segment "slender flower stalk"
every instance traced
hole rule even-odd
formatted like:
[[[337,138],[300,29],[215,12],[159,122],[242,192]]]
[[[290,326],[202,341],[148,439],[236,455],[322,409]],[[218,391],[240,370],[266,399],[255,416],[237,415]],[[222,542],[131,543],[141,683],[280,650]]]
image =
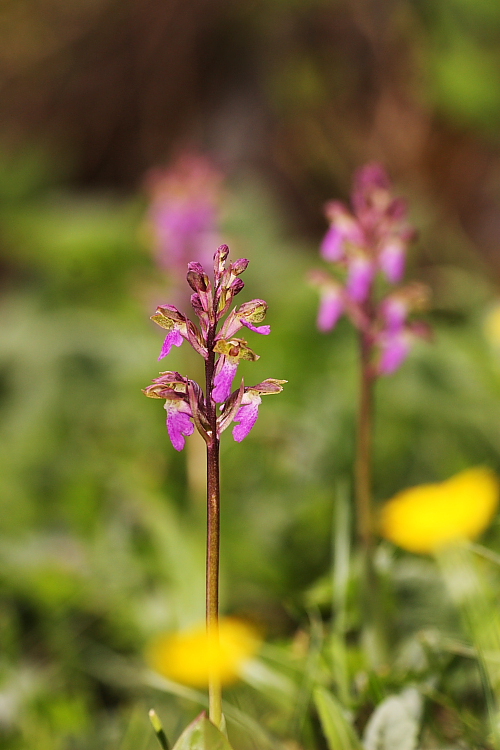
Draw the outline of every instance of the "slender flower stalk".
[[[232,386],[240,360],[255,361],[259,357],[248,346],[244,339],[236,338],[235,334],[243,327],[263,335],[270,334],[270,326],[256,326],[266,317],[267,305],[263,300],[255,299],[229,311],[233,299],[244,287],[240,277],[248,265],[248,260],[240,259],[226,266],[230,249],[222,244],[214,255],[214,273],[212,282],[199,262],[188,263],[187,281],[192,290],[191,304],[198,319],[198,326],[172,305],[160,305],[151,319],[168,331],[159,358],[167,357],[173,346],[180,346],[185,340],[205,359],[205,391],[194,381],[172,371],[164,371],[143,391],[148,397],[165,399],[168,433],[175,450],[183,450],[187,438],[197,429],[205,441],[207,448],[207,540],[206,563],[206,621],[208,640],[218,650],[220,518],[220,470],[219,453],[221,433],[234,421],[233,436],[238,443],[246,437],[255,424],[262,396],[281,392],[284,380],[268,379],[254,386],[245,387],[244,382],[233,392]],[[209,675],[209,718],[217,726],[221,726],[221,677],[215,659]]]
[[[321,245],[321,256],[333,265],[334,275],[321,271],[311,273],[311,281],[318,287],[321,299],[317,325],[322,332],[330,331],[345,312],[359,333],[360,386],[355,473],[356,518],[358,538],[363,549],[369,552],[373,543],[372,477],[373,405],[375,385],[378,377],[392,375],[405,360],[415,340],[428,334],[425,324],[408,320],[411,313],[424,308],[427,300],[427,288],[415,282],[399,287],[404,274],[407,246],[416,234],[406,220],[406,205],[401,199],[393,197],[391,183],[383,168],[376,164],[368,164],[355,175],[352,197],[352,210],[336,200],[326,205],[326,213],[331,225]],[[376,292],[385,283],[386,291],[384,295],[377,297]]]
[[[219,457],[220,443],[217,433],[217,419],[216,406],[213,399],[215,364],[216,353],[213,349],[216,332],[216,323],[209,327],[207,339],[207,348],[209,355],[205,363],[206,387],[206,399],[205,403],[210,431],[213,437],[207,444],[207,535],[206,558],[206,614],[207,634],[210,641],[215,641],[217,649],[219,638],[219,581],[220,559],[220,462]],[[222,697],[220,679],[220,675],[213,670],[209,676],[209,717],[216,726],[221,725],[222,713]]]
[[[363,549],[371,550],[373,541],[372,502],[372,439],[374,376],[370,368],[371,346],[369,338],[365,333],[361,332],[359,337],[360,361],[360,383],[356,449],[355,468],[355,481],[358,533]]]
[[[405,202],[393,197],[391,182],[381,166],[373,164],[364,167],[355,176],[352,197],[352,209],[337,201],[327,204],[326,212],[330,227],[321,245],[321,256],[332,264],[334,275],[319,270],[311,273],[311,280],[320,290],[319,329],[324,332],[330,331],[344,313],[358,331],[360,380],[355,459],[355,493],[357,538],[360,546],[362,567],[362,608],[364,612],[363,634],[370,659],[374,665],[384,664],[385,658],[383,612],[377,592],[378,584],[373,560],[374,544],[374,522],[372,487],[374,408],[375,385],[379,377],[393,374],[404,361],[417,337],[427,336],[428,330],[424,324],[408,320],[410,314],[425,307],[428,290],[418,282],[400,286],[404,274],[407,246],[414,236],[414,231],[407,222]]]

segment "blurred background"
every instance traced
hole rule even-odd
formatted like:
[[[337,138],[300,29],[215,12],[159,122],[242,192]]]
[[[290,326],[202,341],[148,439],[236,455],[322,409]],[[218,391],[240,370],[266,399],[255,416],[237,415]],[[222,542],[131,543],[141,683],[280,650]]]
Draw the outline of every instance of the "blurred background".
[[[272,377],[290,381],[281,397],[265,400],[255,429],[240,446],[226,432],[222,450],[223,491],[222,610],[251,620],[268,636],[270,663],[287,643],[289,664],[304,655],[303,637],[311,617],[328,618],[335,488],[351,486],[357,380],[355,337],[345,320],[331,335],[320,335],[315,328],[317,297],[306,281],[308,269],[321,266],[317,249],[327,226],[322,209],[326,200],[348,198],[353,170],[369,160],[383,162],[406,200],[420,237],[411,250],[409,275],[432,287],[434,343],[420,343],[400,372],[379,384],[377,400],[375,495],[380,502],[410,484],[443,479],[468,466],[484,463],[500,471],[500,322],[494,318],[500,271],[500,5],[492,0],[291,0],[231,2],[224,0],[4,0],[0,8],[0,431],[2,447],[0,458],[0,734],[7,749],[152,748],[146,709],[156,706],[172,738],[200,709],[192,695],[171,696],[143,678],[142,652],[158,631],[183,627],[203,617],[204,561],[203,451],[194,435],[186,451],[177,455],[168,441],[161,404],[146,400],[140,391],[165,367],[199,378],[199,363],[182,348],[157,365],[162,336],[149,319],[157,304],[182,300],[177,265],[159,260],[153,206],[161,197],[161,180],[186,152],[208,158],[214,169],[217,236],[231,246],[231,256],[251,259],[241,299],[266,298],[273,335],[249,341],[262,358],[241,368],[248,384]],[[252,685],[240,688],[237,705],[284,733],[283,703]],[[428,609],[393,614],[396,635],[422,626]],[[500,540],[496,525],[489,532],[493,544]]]

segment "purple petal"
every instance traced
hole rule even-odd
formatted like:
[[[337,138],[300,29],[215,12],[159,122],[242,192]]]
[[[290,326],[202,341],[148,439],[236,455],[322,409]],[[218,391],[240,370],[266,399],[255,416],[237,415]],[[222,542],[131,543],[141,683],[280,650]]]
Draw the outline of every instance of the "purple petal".
[[[157,360],[160,360],[167,356],[170,353],[172,346],[180,347],[183,342],[183,338],[178,329],[174,328],[167,335],[164,341],[160,355]]]
[[[223,356],[221,356],[222,364],[220,369],[216,374],[214,378],[214,388],[212,392],[212,398],[217,403],[222,403],[228,399],[231,393],[232,383],[236,373],[238,365],[237,363],[233,363]]]
[[[341,295],[337,289],[331,288],[326,288],[322,293],[318,315],[317,324],[320,331],[325,332],[332,330],[336,324],[342,313],[344,308],[344,303]]]
[[[391,183],[385,170],[380,164],[374,163],[366,165],[359,169],[355,175],[352,199],[354,208],[358,212],[365,210],[369,207],[370,199],[376,191],[389,191],[391,187]]]
[[[401,297],[392,296],[382,302],[382,312],[387,328],[388,332],[393,334],[401,331],[405,323],[408,312],[408,307]]]
[[[347,292],[351,298],[356,302],[364,302],[368,296],[375,271],[373,264],[369,259],[363,256],[356,256],[349,262],[349,275],[347,281]]]
[[[181,411],[177,408],[167,408],[167,427],[169,436],[173,446],[177,451],[181,451],[185,445],[185,441],[184,436],[189,436],[193,434],[194,430],[194,426],[188,413]]]
[[[381,357],[379,365],[380,374],[389,375],[395,372],[402,364],[408,355],[411,348],[409,338],[403,334],[393,336],[389,336],[383,344]]]
[[[233,429],[233,436],[235,441],[240,442],[247,436],[253,427],[258,417],[258,409],[262,399],[256,394],[245,394],[244,399],[251,399],[250,402],[240,407],[234,419],[234,422],[238,423]]]
[[[263,335],[268,335],[271,331],[270,325],[265,325],[257,327],[243,318],[241,318],[241,323],[250,330]]]
[[[332,225],[327,232],[320,246],[320,255],[326,260],[336,262],[342,259],[343,255],[343,246],[344,238],[342,232],[334,225]]]
[[[405,268],[405,249],[402,243],[398,241],[393,241],[384,246],[379,256],[379,261],[380,267],[386,276],[389,282],[395,284],[402,280]]]

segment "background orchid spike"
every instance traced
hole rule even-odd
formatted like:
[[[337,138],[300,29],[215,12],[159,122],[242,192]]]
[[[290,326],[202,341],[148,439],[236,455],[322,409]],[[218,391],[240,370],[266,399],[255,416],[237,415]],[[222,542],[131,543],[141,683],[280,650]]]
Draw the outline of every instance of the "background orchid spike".
[[[210,262],[212,249],[218,242],[218,231],[223,175],[211,160],[207,156],[194,152],[185,151],[168,168],[152,170],[148,175],[146,187],[151,201],[148,216],[148,223],[155,254],[159,265],[169,272],[175,283],[184,275],[187,262],[191,257],[202,263]]]
[[[235,338],[234,334],[244,327],[253,332],[265,335],[270,333],[270,325],[261,325],[267,313],[267,303],[260,299],[255,299],[234,308],[223,322],[233,299],[243,288],[244,284],[239,277],[248,267],[248,259],[240,259],[227,263],[229,252],[227,245],[221,245],[214,256],[213,280],[211,280],[201,264],[196,261],[188,263],[187,281],[192,290],[191,304],[200,325],[195,324],[173,305],[160,305],[152,317],[153,321],[168,331],[158,359],[168,356],[173,346],[180,346],[185,339],[205,359],[207,378],[205,394],[197,383],[173,371],[163,372],[143,391],[148,397],[165,400],[168,432],[175,450],[183,450],[185,443],[185,437],[191,435],[196,427],[209,446],[234,421],[233,437],[239,442],[248,435],[257,418],[262,395],[281,392],[284,380],[268,379],[253,387],[245,387],[243,382],[238,390],[231,394],[232,384],[241,360],[255,361],[260,357],[250,349],[244,339]],[[220,403],[221,414],[217,417],[215,408]]]
[[[334,275],[315,270],[310,276],[310,282],[319,289],[321,299],[317,323],[319,330],[326,332],[333,329],[342,315],[346,315],[357,329],[362,332],[369,350],[372,375],[389,375],[396,371],[406,358],[418,337],[428,337],[428,328],[416,325],[408,320],[412,313],[425,309],[429,296],[427,287],[416,282],[397,288],[404,275],[408,243],[415,237],[415,231],[407,221],[407,209],[404,201],[393,196],[391,182],[383,167],[377,164],[368,164],[355,174],[351,201],[352,209],[337,200],[328,203],[325,210],[330,226],[321,245],[321,256],[332,265]],[[375,299],[375,290],[380,287],[379,281],[396,288],[380,298]]]

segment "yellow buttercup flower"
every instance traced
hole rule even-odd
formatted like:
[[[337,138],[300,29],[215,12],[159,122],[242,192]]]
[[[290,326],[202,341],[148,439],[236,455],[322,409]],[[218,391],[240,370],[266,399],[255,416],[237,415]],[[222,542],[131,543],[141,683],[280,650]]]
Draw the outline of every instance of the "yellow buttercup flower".
[[[380,532],[382,536],[408,551],[419,553],[430,553],[453,541],[461,539],[473,539],[483,532],[492,519],[498,504],[499,494],[499,483],[495,473],[481,466],[463,471],[443,482],[417,486],[401,491],[385,504],[380,516]]]
[[[500,346],[500,303],[496,303],[489,311],[484,320],[484,332],[487,339],[490,344],[494,349],[498,349]]]
[[[160,635],[150,644],[147,653],[147,660],[154,669],[170,679],[183,684],[199,687],[206,686],[212,669],[217,672],[222,684],[229,684],[239,679],[243,664],[259,649],[260,641],[255,630],[249,625],[235,618],[222,618],[219,623],[219,642],[207,634],[204,623],[185,631]]]

